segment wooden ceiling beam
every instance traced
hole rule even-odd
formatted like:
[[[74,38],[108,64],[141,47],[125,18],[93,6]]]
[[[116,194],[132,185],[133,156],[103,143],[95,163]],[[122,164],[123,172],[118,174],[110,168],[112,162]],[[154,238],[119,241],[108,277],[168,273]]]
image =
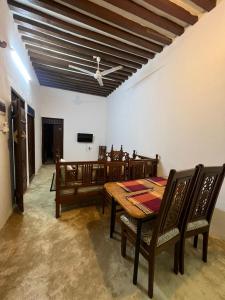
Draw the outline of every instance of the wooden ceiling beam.
[[[98,87],[94,88],[89,87],[84,87],[79,85],[75,85],[70,83],[60,82],[59,80],[55,80],[49,79],[51,80],[46,79],[38,78],[39,82],[41,81],[42,82],[52,84],[62,85],[67,86],[72,88],[77,89],[84,91],[92,91],[97,93],[104,94],[112,92],[104,89],[104,85],[102,88],[100,85],[98,89]]]
[[[79,73],[75,72],[76,71],[71,71],[67,69],[64,69],[61,67],[43,64],[43,63],[32,62],[32,64],[35,70],[37,69],[50,71],[55,72],[59,74],[63,74],[76,77],[84,80],[88,80],[95,81],[96,79],[94,77]],[[114,83],[115,85],[119,85],[123,82],[118,80],[113,79],[110,80],[105,78],[105,81],[107,82]]]
[[[32,56],[30,56],[30,60],[33,62],[37,62],[37,63],[53,65],[54,66],[59,67],[70,70],[71,71],[76,71],[80,73],[84,73],[82,71],[69,68],[69,64],[66,62],[62,61],[52,58],[40,54],[36,54],[34,52]],[[122,82],[129,78],[126,76],[120,75],[115,72],[106,76],[109,78],[111,78]],[[75,67],[81,68],[90,72],[91,72],[95,73],[96,69],[84,66],[77,64],[73,63],[71,64]]]
[[[94,41],[97,41],[110,46],[120,49],[124,51],[131,52],[132,47],[136,48],[140,46],[145,48],[150,51],[154,51],[158,52],[162,51],[163,47],[157,44],[143,39],[131,34],[128,34],[127,32],[120,30],[123,33],[120,38],[124,37],[124,38],[128,37],[126,40],[132,42],[133,46],[112,37],[109,37],[103,34],[98,33],[65,21],[42,12],[38,10],[23,4],[17,2],[13,0],[8,0],[8,3],[12,11],[23,16],[58,27],[60,29],[64,29],[78,35],[83,36],[83,38],[89,38]],[[65,6],[58,4],[53,1],[53,5],[49,6],[50,0],[46,1],[45,4],[41,1],[32,1],[30,0],[29,3],[37,4],[40,3],[41,7],[45,7],[64,16],[68,16],[74,20],[78,21],[76,11],[73,10]],[[80,14],[84,24],[91,26],[89,21],[86,23],[84,14]],[[106,32],[108,31],[104,29],[107,24],[100,22],[102,26],[101,31]],[[120,29],[108,26],[113,29],[114,36],[116,36],[116,31]],[[89,18],[94,21],[91,27],[95,27],[95,19]],[[56,8],[60,5],[60,9]]]
[[[104,0],[107,2],[117,7],[143,19],[159,27],[176,35],[180,35],[184,33],[184,28],[176,23],[149,10],[129,0]],[[77,5],[77,0],[76,2],[76,7]],[[86,3],[85,1],[82,2]]]
[[[188,11],[182,7],[171,1],[165,0],[142,0],[145,2],[150,5],[175,18],[187,23],[188,24],[192,25],[196,23],[198,20],[198,16],[193,15]]]
[[[37,76],[50,77],[57,78],[61,78],[64,80],[66,80],[83,84],[87,84],[87,85],[95,87],[99,85],[98,84],[97,80],[89,79],[86,76],[85,80],[82,76],[81,78],[76,74],[71,76],[57,71],[52,71],[52,70],[39,67],[38,69],[36,66],[34,70],[37,75]],[[106,88],[113,89],[117,88],[119,84],[112,81],[105,80],[104,85]]]
[[[128,53],[109,46],[104,45],[100,43],[91,41],[83,38],[81,38],[70,33],[63,31],[42,23],[32,20],[23,17],[19,15],[14,15],[14,18],[15,22],[27,28],[35,30],[40,31],[47,34],[52,34],[56,37],[70,41],[75,43],[76,44],[85,46],[91,48],[118,56],[126,59],[130,59],[135,61],[137,60],[138,62],[138,57],[150,58],[154,58],[155,53],[142,49],[135,47],[130,46],[130,52]]]
[[[107,97],[110,93],[107,92],[107,93],[96,92],[91,90],[76,89],[73,87],[63,84],[50,83],[46,82],[40,80],[39,82],[41,86],[51,87],[53,88],[57,88],[59,89],[71,91],[81,93],[94,95],[96,96]]]
[[[191,0],[193,3],[207,11],[209,11],[213,9],[216,5],[216,0]]]
[[[42,45],[46,47],[48,45],[55,45],[60,46],[66,49],[78,52],[79,50],[82,53],[93,56],[99,56],[105,60],[111,61],[118,64],[117,65],[127,66],[133,68],[140,68],[143,66],[142,65],[132,61],[129,61],[103,53],[90,49],[83,47],[78,46],[65,41],[62,41],[52,36],[50,36],[44,37],[43,34],[40,38],[39,35],[32,35],[32,37],[31,34],[28,36],[23,36],[22,34],[22,39],[25,43],[37,45],[41,46]]]
[[[89,1],[77,0],[76,1],[72,0],[64,0],[63,2],[73,6],[75,9],[77,8],[87,13],[107,21],[120,27],[120,28],[127,29],[132,32],[145,38],[150,39],[156,42],[164,44],[169,44],[173,41],[166,36],[154,30],[147,27],[143,26],[138,23],[127,18],[108,9],[96,4]],[[105,24],[105,23],[98,21],[93,22],[87,15],[80,18],[79,21],[84,22],[89,25],[102,30],[102,23]],[[121,36],[121,32],[114,27],[110,25],[104,25],[104,31],[109,33],[125,39],[124,32]],[[67,16],[73,16],[72,11],[69,15],[69,10],[67,10]],[[126,40],[133,42],[134,38],[132,37]],[[124,2],[124,0],[119,0],[120,3]],[[137,41],[135,37],[135,42],[138,44],[138,39]],[[146,47],[142,42],[141,46]],[[46,2],[46,0],[41,0],[41,2]],[[33,0],[31,1],[37,1]]]
[[[64,79],[52,77],[46,76],[38,75],[37,78],[43,81],[50,82],[54,82],[59,84],[61,83],[70,85],[75,87],[76,88],[86,89],[88,90],[90,89],[94,91],[98,91],[103,92],[101,91],[107,92],[111,92],[115,89],[110,89],[104,86],[102,87],[98,85],[95,86],[95,87],[88,85],[84,85],[77,82],[72,82]]]
[[[54,44],[39,45],[25,44],[26,49],[32,51],[36,52],[35,51],[39,52],[40,51],[52,53],[52,55],[56,55],[58,53],[61,55],[67,56],[73,58],[73,59],[78,57],[79,53],[57,46],[53,45]],[[103,59],[101,59],[101,65],[107,66],[108,68],[118,66],[118,64],[112,62],[106,61]],[[123,70],[124,70],[130,73],[133,73],[137,70],[124,66],[123,65]],[[93,61],[93,57],[92,56],[88,56],[84,57],[82,55],[82,59],[84,59],[84,61]]]
[[[114,48],[106,46],[102,44],[81,38],[77,37],[72,34],[64,32],[52,27],[36,22],[25,22],[23,19],[23,22],[19,21],[17,22],[19,23],[23,23],[23,25],[19,25],[18,28],[21,32],[32,33],[37,34],[37,32],[41,32],[43,34],[48,35],[52,35],[57,38],[62,39],[75,44],[100,51],[129,60],[135,61],[139,63],[144,64],[148,62],[148,58],[154,58],[155,54],[151,52],[150,52],[140,49],[140,52],[137,48],[137,55],[118,50]],[[36,25],[29,24],[32,23]],[[26,20],[30,20],[28,19],[26,18]],[[15,20],[16,22],[16,17]]]
[[[39,48],[39,50],[37,49],[28,50],[28,52],[29,56],[33,56],[38,54],[48,57],[52,58],[57,59],[60,61],[68,62],[66,63],[69,64],[74,64],[72,63],[83,65],[89,67],[93,67],[96,71],[97,65],[97,63],[93,61],[87,61],[71,57],[71,56],[66,55],[59,53],[54,52]],[[120,70],[116,72],[118,74],[129,76],[133,74],[131,73]],[[109,68],[103,65],[100,65],[100,69],[101,71],[110,69]]]
[[[50,81],[53,80],[56,82],[58,81],[59,82],[73,84],[76,86],[80,86],[88,88],[99,88],[99,84],[98,84],[96,80],[96,85],[91,85],[87,83],[85,85],[84,82],[75,81],[73,80],[69,80],[63,77],[52,76],[46,75],[42,75],[39,73],[37,73],[37,76],[39,79],[48,80]],[[104,90],[111,92],[116,88],[114,87],[113,89],[112,87],[110,88],[104,85]]]

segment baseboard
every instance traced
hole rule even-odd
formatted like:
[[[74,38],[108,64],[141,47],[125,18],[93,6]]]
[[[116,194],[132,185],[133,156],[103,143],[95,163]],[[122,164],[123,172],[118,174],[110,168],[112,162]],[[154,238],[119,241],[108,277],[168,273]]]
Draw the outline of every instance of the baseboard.
[[[213,216],[210,230],[210,234],[211,236],[225,240],[225,211],[215,208]]]

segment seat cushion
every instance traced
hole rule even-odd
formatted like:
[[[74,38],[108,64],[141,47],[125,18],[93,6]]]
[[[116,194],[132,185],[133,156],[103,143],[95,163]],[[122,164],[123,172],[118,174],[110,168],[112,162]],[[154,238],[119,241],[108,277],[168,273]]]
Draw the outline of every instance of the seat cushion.
[[[201,228],[202,227],[204,227],[209,225],[208,221],[203,219],[204,220],[193,221],[195,222],[189,222],[187,226],[187,231],[189,231]]]
[[[151,222],[147,222],[143,223],[142,227],[141,238],[147,245],[150,245],[151,239],[152,237],[153,227],[155,223],[155,221],[149,221]],[[177,228],[175,228],[171,230],[162,235],[158,238],[157,246],[159,246],[165,243],[176,236],[179,235],[179,229]],[[120,216],[121,221],[129,227],[132,231],[136,233],[137,231],[137,221],[133,218],[127,215],[124,214]]]

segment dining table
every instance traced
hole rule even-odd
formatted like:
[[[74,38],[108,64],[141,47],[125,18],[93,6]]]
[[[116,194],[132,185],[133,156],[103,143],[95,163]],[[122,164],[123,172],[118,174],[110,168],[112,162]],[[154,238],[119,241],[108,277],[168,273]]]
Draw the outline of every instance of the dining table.
[[[135,257],[134,268],[137,268],[138,263],[139,259],[139,253],[141,238],[141,233],[142,223],[152,220],[158,216],[158,212],[154,211],[145,212],[132,202],[128,200],[128,197],[135,196],[140,194],[144,192],[152,192],[156,193],[162,199],[165,189],[165,185],[161,186],[146,179],[137,179],[134,181],[138,181],[139,184],[145,186],[145,190],[132,191],[128,191],[122,187],[120,182],[109,182],[104,185],[104,187],[107,199],[110,199],[111,203],[110,231],[110,238],[113,238],[113,234],[115,230],[115,225],[116,215],[117,211],[123,211],[132,218],[136,220],[137,227],[135,247]],[[137,269],[136,272],[134,270],[134,274],[133,283],[136,284],[137,282]]]

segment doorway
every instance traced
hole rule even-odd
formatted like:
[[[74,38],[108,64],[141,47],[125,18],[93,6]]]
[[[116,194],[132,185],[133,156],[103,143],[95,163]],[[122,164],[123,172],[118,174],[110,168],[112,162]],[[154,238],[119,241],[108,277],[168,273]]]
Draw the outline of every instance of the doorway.
[[[31,182],[35,174],[35,112],[28,104],[27,113],[27,121],[28,139],[28,160],[29,168],[28,166],[29,172],[29,182]]]
[[[11,125],[12,155],[11,160],[12,162],[13,186],[15,203],[20,211],[23,212],[24,210],[23,196],[27,188],[27,162],[26,139],[26,125],[25,102],[12,88],[11,93]]]
[[[63,119],[49,118],[44,118],[43,116],[42,121],[42,160],[43,164],[51,164],[55,162],[57,154],[61,159],[63,156],[63,131],[64,121]]]

